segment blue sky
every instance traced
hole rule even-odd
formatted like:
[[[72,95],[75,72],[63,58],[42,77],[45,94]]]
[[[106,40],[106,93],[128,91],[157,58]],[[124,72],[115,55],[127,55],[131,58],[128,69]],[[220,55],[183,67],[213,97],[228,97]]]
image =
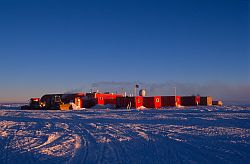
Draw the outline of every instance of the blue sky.
[[[93,82],[140,82],[161,84],[170,81],[193,84],[206,85],[217,82],[231,86],[243,86],[249,89],[250,79],[250,63],[248,46],[249,42],[249,2],[245,0],[207,0],[203,1],[193,0],[188,1],[184,0],[170,1],[107,0],[103,1],[92,0],[87,1],[43,0],[30,1],[0,0],[0,85],[0,101],[22,101],[32,96],[36,97],[46,93],[63,92],[78,88],[87,91]],[[220,92],[214,94],[219,97]]]

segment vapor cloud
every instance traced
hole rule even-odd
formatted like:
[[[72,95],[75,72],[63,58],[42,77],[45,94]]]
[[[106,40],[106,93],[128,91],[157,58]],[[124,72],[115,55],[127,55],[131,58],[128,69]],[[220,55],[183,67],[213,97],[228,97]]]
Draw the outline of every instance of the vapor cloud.
[[[177,95],[192,95],[211,96],[215,99],[219,99],[223,100],[226,104],[250,104],[250,84],[238,85],[221,83],[219,82],[212,82],[205,84],[188,83],[176,82],[170,82],[172,81],[161,83],[151,83],[137,82],[139,83],[133,82],[109,82],[97,82],[92,84],[91,86],[93,90],[98,90],[102,92],[110,91],[111,92],[116,92],[120,93],[123,92],[127,92],[127,94],[133,94],[133,89],[135,84],[139,84],[141,89],[146,89],[148,96],[155,95],[174,95],[174,86],[177,90]]]

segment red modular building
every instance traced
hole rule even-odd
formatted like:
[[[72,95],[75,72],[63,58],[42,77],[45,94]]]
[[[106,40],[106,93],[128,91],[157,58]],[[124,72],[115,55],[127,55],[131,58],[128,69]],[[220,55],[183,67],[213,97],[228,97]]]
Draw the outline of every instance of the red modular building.
[[[207,106],[212,106],[212,97],[210,96],[206,96],[208,97],[200,97],[200,105]]]
[[[181,96],[161,96],[161,102],[163,107],[169,107],[180,106],[181,104]]]
[[[86,108],[90,108],[96,105],[97,102],[96,101],[95,94],[93,93],[86,93],[86,96],[82,98],[83,103],[83,107]]]
[[[123,95],[115,94],[107,94],[99,93],[95,93],[95,97],[98,105],[104,105],[109,104],[116,105],[116,101],[117,97],[123,97]]]
[[[118,108],[136,108],[136,109],[142,106],[143,106],[143,97],[141,96],[137,96],[135,97],[117,97],[116,102],[117,109]]]
[[[185,97],[181,97],[181,104],[184,106],[196,106],[200,105],[200,96],[183,96]]]
[[[143,106],[147,108],[153,108],[158,109],[162,107],[161,100],[161,96],[155,96],[153,97],[143,97]]]

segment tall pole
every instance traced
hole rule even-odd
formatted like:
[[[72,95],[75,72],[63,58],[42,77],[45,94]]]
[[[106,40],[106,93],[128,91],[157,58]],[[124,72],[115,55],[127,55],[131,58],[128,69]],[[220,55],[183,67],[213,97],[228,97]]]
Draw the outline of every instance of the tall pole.
[[[135,84],[134,91],[134,96],[136,96],[137,89]]]
[[[135,84],[134,92],[134,96],[137,96],[137,88],[139,88],[139,85],[137,84]]]
[[[174,87],[174,90],[175,100],[176,102],[176,87]]]
[[[175,106],[177,106],[176,97],[176,87],[174,87],[175,100]]]
[[[124,88],[121,88],[122,95],[125,97],[124,94],[125,96],[124,89]]]

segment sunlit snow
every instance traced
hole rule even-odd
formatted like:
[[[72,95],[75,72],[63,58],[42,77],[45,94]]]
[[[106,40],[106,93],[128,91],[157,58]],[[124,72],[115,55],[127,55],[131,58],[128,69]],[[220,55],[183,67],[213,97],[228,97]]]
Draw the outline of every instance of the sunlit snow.
[[[16,106],[6,106],[1,106],[0,115],[0,159],[1,163],[65,163],[174,163],[249,163],[250,159],[250,107],[231,106],[219,107],[187,107],[180,109],[174,108],[170,108],[162,110],[126,110],[94,109],[71,111],[22,111]]]

